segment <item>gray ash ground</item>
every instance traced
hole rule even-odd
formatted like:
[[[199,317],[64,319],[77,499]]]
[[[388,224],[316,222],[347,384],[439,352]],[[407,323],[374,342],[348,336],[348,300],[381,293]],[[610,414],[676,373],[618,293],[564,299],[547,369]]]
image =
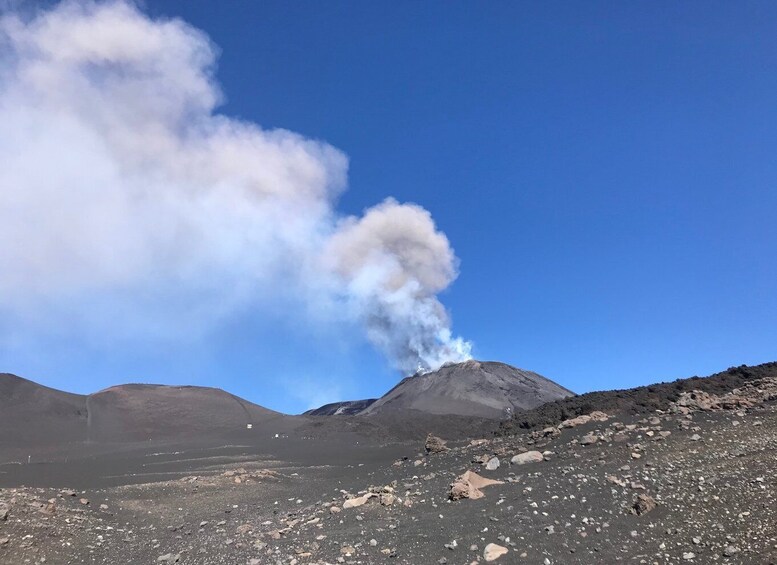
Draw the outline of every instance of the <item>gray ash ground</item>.
[[[612,418],[554,432],[527,432],[511,438],[493,438],[477,445],[449,443],[447,452],[426,455],[418,441],[372,446],[310,440],[330,457],[298,457],[264,458],[238,447],[140,455],[125,452],[117,461],[153,470],[155,482],[144,482],[143,475],[105,476],[114,469],[94,462],[91,476],[82,475],[77,492],[66,489],[54,463],[48,475],[38,475],[35,481],[58,486],[2,488],[0,496],[0,564],[121,563],[266,564],[343,563],[462,564],[483,562],[487,544],[496,544],[509,550],[496,563],[777,563],[777,478],[773,472],[777,456],[777,409],[772,401],[745,409],[663,413],[639,419]],[[504,483],[484,488],[484,498],[450,501],[450,484],[469,469]],[[511,457],[527,450],[543,451],[543,461],[511,466]],[[640,493],[655,499],[657,508],[639,516],[631,509]],[[24,479],[23,465],[1,466],[3,484]],[[360,506],[344,508],[347,499],[373,491],[376,495]],[[497,456],[500,466],[491,472],[481,463]],[[106,483],[128,483],[92,489],[84,485]]]

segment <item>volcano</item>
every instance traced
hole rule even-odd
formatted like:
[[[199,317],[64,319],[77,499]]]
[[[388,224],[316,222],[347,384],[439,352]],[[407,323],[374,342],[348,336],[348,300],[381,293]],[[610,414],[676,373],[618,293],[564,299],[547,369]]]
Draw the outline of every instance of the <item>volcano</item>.
[[[508,417],[518,411],[528,410],[549,402],[573,396],[573,392],[538,374],[498,362],[483,362],[471,360],[465,362],[445,365],[436,371],[407,377],[382,397],[360,413],[365,416],[407,410],[415,410],[431,414],[467,416],[499,419]]]
[[[509,418],[514,413],[535,408],[545,403],[573,396],[573,392],[534,372],[521,369],[499,362],[484,362],[472,360],[460,363],[447,364],[435,371],[417,374],[406,378],[377,400],[351,401],[326,405],[305,414],[320,416],[358,415],[363,416],[398,416],[404,413],[419,413],[495,419]]]

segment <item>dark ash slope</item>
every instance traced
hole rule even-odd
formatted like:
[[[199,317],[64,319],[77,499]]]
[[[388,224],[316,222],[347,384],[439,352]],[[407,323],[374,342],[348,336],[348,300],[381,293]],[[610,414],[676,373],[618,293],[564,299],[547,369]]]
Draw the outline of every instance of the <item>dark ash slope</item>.
[[[109,388],[89,396],[88,401],[90,420],[90,441],[140,441],[170,438],[182,439],[199,437],[246,429],[248,424],[258,428],[268,421],[283,415],[252,403],[219,389],[206,387],[129,384]]]
[[[86,437],[88,420],[87,415],[86,396],[64,392],[47,387],[8,373],[0,373],[0,445],[45,444],[63,442],[81,441]]]
[[[78,442],[118,442],[173,438],[177,439],[198,438],[247,428],[248,424],[260,429],[263,424],[285,416],[215,388],[134,384],[117,386],[86,396],[59,391],[10,374],[0,374],[0,446],[23,446],[50,445]]]

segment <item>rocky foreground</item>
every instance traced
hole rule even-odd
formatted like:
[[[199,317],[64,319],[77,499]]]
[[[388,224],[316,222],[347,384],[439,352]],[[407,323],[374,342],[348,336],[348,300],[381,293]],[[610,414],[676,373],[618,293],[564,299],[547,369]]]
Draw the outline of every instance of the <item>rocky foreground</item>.
[[[623,417],[595,411],[547,427],[509,437],[447,443],[432,436],[424,443],[392,444],[362,462],[321,466],[247,458],[199,460],[196,474],[171,476],[167,481],[92,489],[18,487],[0,490],[0,564],[121,563],[263,564],[384,563],[420,564],[519,563],[777,563],[777,405],[777,379],[761,379],[724,395],[687,391],[665,409],[642,417]]]

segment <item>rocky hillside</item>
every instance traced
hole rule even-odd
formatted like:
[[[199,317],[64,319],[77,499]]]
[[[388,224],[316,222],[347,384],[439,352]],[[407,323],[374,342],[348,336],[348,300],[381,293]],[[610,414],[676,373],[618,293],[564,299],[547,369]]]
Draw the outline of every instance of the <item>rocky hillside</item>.
[[[623,390],[601,391],[560,399],[526,411],[514,414],[512,418],[502,423],[499,430],[502,435],[508,435],[524,429],[535,429],[557,424],[561,421],[597,410],[613,414],[636,415],[652,414],[657,410],[665,410],[684,393],[697,390],[717,395],[727,393],[755,380],[767,378],[777,378],[777,361],[754,366],[745,366],[734,367],[707,377],[694,377]]]

